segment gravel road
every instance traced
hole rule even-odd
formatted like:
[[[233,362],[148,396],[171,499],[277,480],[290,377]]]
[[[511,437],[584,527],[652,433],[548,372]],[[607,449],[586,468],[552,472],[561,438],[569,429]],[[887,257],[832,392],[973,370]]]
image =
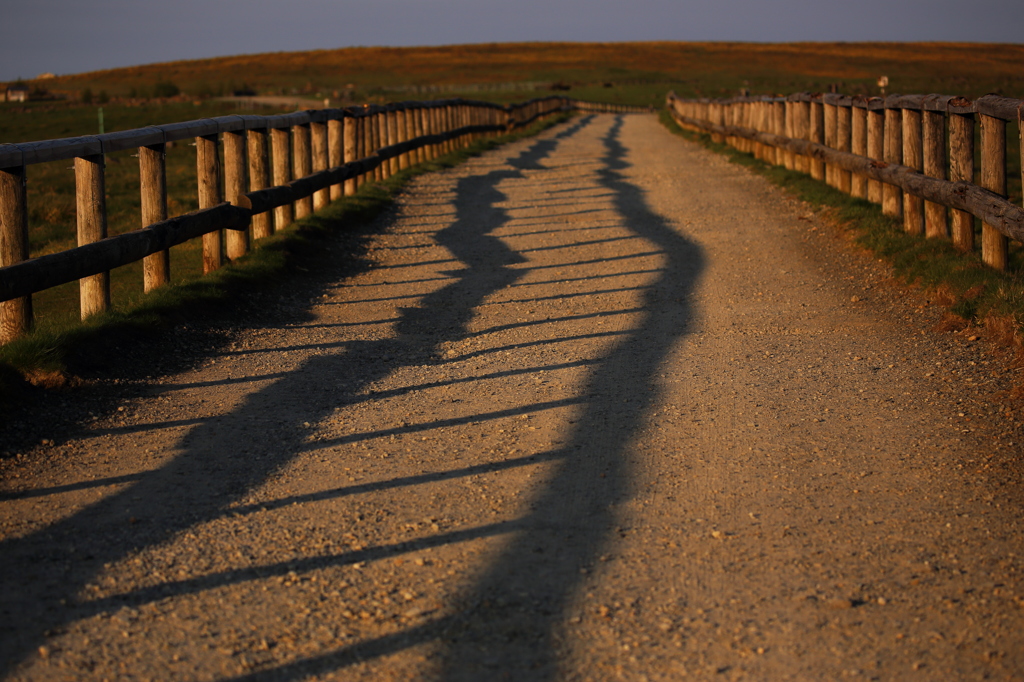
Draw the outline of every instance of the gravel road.
[[[368,253],[375,266],[353,275],[320,272],[275,323],[225,331],[228,342],[189,369],[127,385],[118,406],[78,423],[73,432],[0,462],[0,670],[10,679],[363,680],[1024,679],[1024,585],[1020,585],[1022,410],[1008,396],[1015,372],[972,328],[940,332],[943,312],[919,293],[896,287],[884,266],[853,247],[828,221],[753,174],[667,132],[651,115],[581,117],[413,183],[382,223]]]

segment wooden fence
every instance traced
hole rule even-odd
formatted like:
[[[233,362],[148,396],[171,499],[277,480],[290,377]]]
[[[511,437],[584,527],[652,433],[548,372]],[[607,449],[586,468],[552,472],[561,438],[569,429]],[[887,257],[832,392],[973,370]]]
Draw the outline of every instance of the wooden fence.
[[[592,111],[621,110],[616,106],[580,103],[561,97],[547,97],[507,106],[461,99],[306,111],[274,116],[226,116],[86,137],[0,145],[0,343],[22,336],[33,323],[31,294],[79,279],[81,318],[110,308],[109,270],[142,259],[146,292],[169,282],[170,274],[169,247],[203,237],[203,272],[209,272],[246,253],[252,243],[346,195],[354,194],[361,183],[384,179],[409,166],[443,155],[480,137],[508,132],[554,113],[575,107]],[[30,259],[28,248],[27,167],[41,162],[74,159],[78,248]],[[104,172],[105,154],[128,149],[138,149],[141,196],[141,229],[107,238]],[[164,155],[167,143],[195,139],[199,211],[168,219]]]
[[[768,162],[805,173],[851,195],[880,204],[885,214],[902,219],[906,232],[947,239],[964,252],[975,250],[974,216],[982,220],[981,255],[985,264],[1004,271],[1008,267],[1009,240],[1024,241],[1024,209],[1007,200],[1007,122],[1020,122],[1024,101],[989,95],[973,100],[945,95],[891,95],[885,98],[801,93],[782,98],[737,98],[729,100],[683,100],[670,93],[666,103],[676,122],[686,129],[710,133],[715,141],[728,144]],[[980,125],[980,184],[975,184],[975,128]]]

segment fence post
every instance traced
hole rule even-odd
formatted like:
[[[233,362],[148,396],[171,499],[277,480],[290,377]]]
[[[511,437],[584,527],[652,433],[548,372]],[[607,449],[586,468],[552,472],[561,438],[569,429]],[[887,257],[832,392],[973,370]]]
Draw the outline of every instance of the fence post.
[[[867,117],[867,156],[873,160],[881,162],[884,157],[884,114],[883,103],[880,98],[869,98],[867,105],[866,113]],[[883,201],[883,191],[881,182],[874,179],[868,179],[868,200],[873,203],[881,205]]]
[[[374,116],[368,103],[362,109],[362,113],[359,117],[359,159],[367,159],[374,151]],[[361,186],[375,179],[377,171],[373,170],[368,173],[361,173],[358,178],[358,186]]]
[[[421,105],[417,104],[411,111],[412,119],[412,130],[411,134],[413,138],[418,138],[425,135],[424,115],[425,111]],[[428,149],[424,146],[420,146],[414,153],[413,160],[416,164],[424,163],[427,159],[426,154]]]
[[[328,167],[333,169],[344,164],[344,120],[342,112],[336,110],[331,112],[332,116],[327,121],[328,155]],[[342,182],[329,187],[329,198],[331,202],[339,200],[344,196],[344,188]]]
[[[167,219],[167,202],[165,156],[165,143],[150,146],[139,147],[141,222],[143,227]],[[170,253],[168,249],[145,257],[143,263],[144,291],[148,292],[170,282]]]
[[[0,169],[0,268],[29,259],[28,226],[28,214],[26,196],[26,166],[19,166],[10,168]],[[0,343],[5,343],[24,335],[32,328],[33,319],[31,295],[0,303]]]
[[[292,126],[293,177],[299,179],[312,174],[311,126],[307,123]],[[298,199],[294,203],[294,217],[297,221],[313,213],[313,202],[311,196]]]
[[[357,136],[359,131],[357,121],[360,120],[350,114],[351,112],[346,111],[343,129],[344,136],[343,151],[343,163],[347,164],[358,160],[358,147]],[[357,178],[350,178],[344,182],[344,195],[349,196],[354,195],[357,190]]]
[[[903,165],[919,171],[923,171],[922,134],[922,121],[921,112],[915,109],[905,108],[902,112],[902,133]],[[904,229],[907,233],[919,235],[924,233],[924,222],[923,199],[908,192],[903,192],[904,214]]]
[[[1005,197],[1007,192],[1006,181],[1006,122],[1001,119],[981,114],[981,186]],[[982,261],[997,270],[1006,270],[1008,266],[1008,238],[998,231],[995,227],[982,222]]]
[[[797,126],[795,113],[795,103],[788,99],[783,102],[784,120],[784,132],[782,133],[785,137],[792,138],[798,137],[795,132]],[[784,152],[784,161],[786,169],[791,170],[795,170],[797,166],[797,162],[795,153],[786,149]]]
[[[825,145],[831,149],[837,149],[837,108],[832,95],[826,95],[824,101],[824,125]],[[825,171],[825,179],[827,184],[834,188],[838,188],[837,170],[833,164],[826,162]]]
[[[867,157],[867,111],[863,98],[859,97],[851,104],[851,144],[850,151],[854,154]],[[867,198],[868,194],[866,176],[859,174],[852,174],[850,189],[852,196],[859,198]],[[856,106],[861,104],[865,106]]]
[[[891,105],[887,100],[885,109],[883,162],[890,164],[900,164],[902,160],[902,134],[901,111],[895,104]],[[897,218],[902,218],[902,197],[900,187],[884,183],[882,209],[884,214]]]
[[[753,129],[759,132],[765,132],[764,119],[764,109],[763,102],[758,101],[750,104],[749,126]],[[764,162],[766,155],[765,145],[760,142],[753,142],[752,149],[754,157]]]
[[[270,137],[272,156],[272,181],[275,186],[288,184],[292,180],[291,173],[292,164],[291,153],[291,134],[289,129],[271,128]],[[289,203],[274,209],[274,230],[280,230],[293,222],[293,206]]]
[[[819,144],[825,144],[824,112],[824,106],[819,95],[810,102],[810,109],[809,140],[814,143]],[[826,176],[825,166],[824,162],[814,158],[810,160],[810,173],[811,177],[817,180],[825,180]]]
[[[408,140],[408,123],[407,116],[408,110],[404,104],[396,106],[395,115],[395,126],[396,130],[395,137],[395,143],[401,143]],[[409,168],[409,152],[404,152],[396,158],[398,172]]]
[[[223,133],[224,153],[224,182],[225,200],[230,203],[238,205],[241,197],[246,192],[247,182],[247,175],[245,131],[229,131]],[[225,249],[227,258],[233,260],[245,255],[249,248],[249,230],[227,230]]]
[[[794,130],[795,138],[803,140],[809,140],[810,134],[810,103],[802,100],[794,101],[795,121],[796,124]],[[797,157],[797,169],[803,173],[810,173],[810,157],[801,155]]]
[[[850,153],[852,144],[852,104],[849,97],[843,97],[836,102],[836,150]],[[852,190],[852,183],[851,172],[837,167],[835,170],[837,189],[849,195]]]
[[[246,131],[248,149],[247,150],[249,177],[249,191],[256,191],[264,189],[270,186],[270,175],[268,141],[267,128],[254,128]],[[261,239],[269,236],[274,233],[273,215],[270,211],[252,216],[252,239]]]
[[[454,119],[452,111],[453,107],[450,103],[446,103],[442,110],[442,132],[448,132],[453,128],[452,123]],[[444,153],[448,154],[454,151],[455,147],[455,141],[451,139],[444,141]]]
[[[927,99],[922,108],[923,143],[922,151],[924,173],[931,177],[946,179],[945,131],[945,115],[941,112],[927,109]],[[926,200],[924,206],[925,233],[926,237],[948,237],[947,213],[944,205]]]
[[[975,125],[973,113],[961,114],[949,112],[950,181],[973,183],[975,172]],[[963,252],[972,252],[975,247],[974,216],[966,210],[950,209],[951,226],[951,235],[954,246]]]
[[[310,124],[311,156],[311,162],[310,173],[327,170],[329,157],[327,124],[325,120],[313,120]],[[314,192],[312,199],[312,206],[314,211],[322,209],[330,204],[330,188],[324,188]],[[318,118],[322,117],[323,112],[315,112]]]
[[[372,117],[373,137],[373,142],[372,151],[376,152],[387,145],[387,113],[385,109],[381,107]],[[390,161],[383,161],[375,170],[374,175],[375,179],[381,181],[387,179],[390,175]]]
[[[104,239],[107,235],[104,168],[105,160],[103,153],[75,158],[77,220],[77,245],[81,246]],[[91,315],[110,309],[109,271],[80,279],[80,310],[82,320]]]
[[[786,119],[785,102],[776,100],[770,104],[772,114],[771,131],[774,135],[782,136],[786,136]],[[786,152],[783,148],[773,147],[775,165],[786,165]]]
[[[218,135],[215,134],[196,138],[198,192],[198,204],[200,209],[210,208],[222,203],[222,192]],[[223,230],[218,230],[203,235],[203,273],[209,273],[223,266]]]

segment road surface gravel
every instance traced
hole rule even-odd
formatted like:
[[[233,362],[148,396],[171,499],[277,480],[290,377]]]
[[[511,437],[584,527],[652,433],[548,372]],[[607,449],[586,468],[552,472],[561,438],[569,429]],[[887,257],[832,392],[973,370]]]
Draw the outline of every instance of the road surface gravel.
[[[226,343],[188,369],[126,386],[119,406],[81,422],[75,433],[0,462],[0,665],[8,679],[371,680],[615,680],[1021,679],[1024,675],[1021,557],[1021,411],[1008,395],[1016,374],[974,329],[939,331],[943,311],[920,293],[899,288],[883,265],[855,248],[824,217],[740,166],[667,132],[652,115],[583,116],[445,171],[416,178],[382,222],[368,254],[375,266],[353,275],[324,273],[295,299],[313,303],[282,309],[280,323],[225,330]]]

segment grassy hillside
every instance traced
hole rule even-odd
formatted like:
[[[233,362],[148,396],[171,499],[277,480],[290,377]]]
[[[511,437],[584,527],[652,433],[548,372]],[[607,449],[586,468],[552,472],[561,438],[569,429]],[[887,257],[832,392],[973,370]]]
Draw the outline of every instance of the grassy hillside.
[[[876,92],[875,80],[882,74],[890,78],[890,92],[940,92],[974,97],[989,92],[1024,97],[1024,45],[929,43],[796,43],[782,44],[649,42],[641,43],[546,43],[492,44],[405,48],[357,48],[249,55],[157,64],[66,76],[39,82],[44,87],[77,95],[85,90],[119,98],[151,96],[157,83],[174,83],[186,96],[197,97],[229,93],[245,86],[265,95],[306,94],[312,97],[403,99],[394,92],[420,93],[428,86],[443,86],[497,101],[523,100],[523,92],[511,89],[514,83],[564,83],[572,86],[575,94],[611,101],[627,101],[639,104],[657,103],[659,95],[671,87],[682,95],[725,96],[747,87],[754,94],[787,93],[802,90],[827,90],[830,84],[838,84],[841,91],[853,94]]]

